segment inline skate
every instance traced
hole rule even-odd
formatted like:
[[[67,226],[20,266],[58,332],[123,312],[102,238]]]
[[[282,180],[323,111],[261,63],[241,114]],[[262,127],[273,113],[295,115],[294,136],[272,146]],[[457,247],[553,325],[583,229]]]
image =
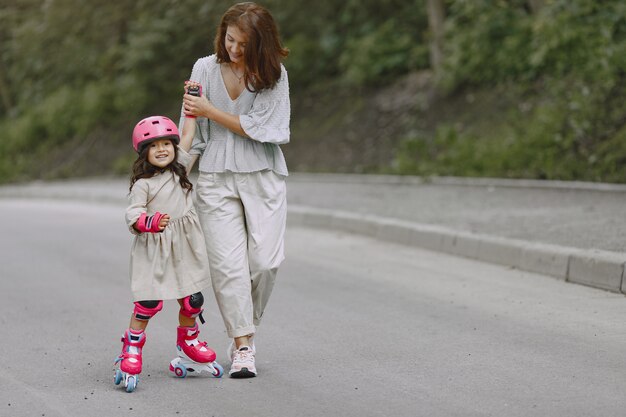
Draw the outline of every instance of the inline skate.
[[[127,329],[124,334],[121,340],[123,343],[122,352],[115,361],[115,365],[119,363],[119,367],[115,372],[114,382],[117,386],[123,381],[127,392],[132,392],[136,389],[139,379],[138,377],[142,370],[142,350],[146,339],[145,332],[136,333],[131,331],[131,329]]]
[[[189,374],[194,374],[198,375],[206,371],[219,379],[224,373],[222,366],[215,361],[216,355],[214,351],[208,347],[206,342],[198,342],[198,326],[197,324],[192,327],[185,327],[179,326],[177,330],[177,350],[178,356],[170,362],[169,370],[180,378],[184,378]]]

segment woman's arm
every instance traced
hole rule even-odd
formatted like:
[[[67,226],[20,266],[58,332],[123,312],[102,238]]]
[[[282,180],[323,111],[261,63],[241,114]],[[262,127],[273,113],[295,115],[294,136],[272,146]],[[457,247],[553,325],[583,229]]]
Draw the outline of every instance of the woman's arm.
[[[184,114],[205,117],[221,125],[240,136],[264,143],[284,144],[289,142],[290,134],[290,106],[288,77],[286,70],[282,67],[281,77],[275,87],[269,90],[263,90],[256,95],[252,110],[248,114],[237,115],[226,112],[216,107],[205,97],[193,97],[188,95],[184,95]]]
[[[238,115],[231,114],[221,110],[216,107],[205,97],[196,97],[185,95],[183,100],[185,109],[184,111],[185,115],[197,116],[198,117],[205,117],[210,120],[212,120],[239,135],[247,138],[247,135],[241,126]]]
[[[290,103],[288,78],[286,70],[282,67],[281,77],[273,89],[264,90],[256,95],[254,103],[250,112],[239,116],[239,122],[247,137],[259,142],[280,145],[290,142]]]

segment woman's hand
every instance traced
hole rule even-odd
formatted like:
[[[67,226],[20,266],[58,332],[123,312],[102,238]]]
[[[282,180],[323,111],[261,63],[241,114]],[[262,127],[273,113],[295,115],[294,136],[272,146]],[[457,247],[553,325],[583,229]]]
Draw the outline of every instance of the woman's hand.
[[[183,97],[183,113],[187,116],[204,117],[217,123],[225,127],[240,136],[247,137],[246,133],[241,126],[238,115],[228,113],[217,108],[203,95],[199,97],[193,96],[186,93],[189,87],[201,84],[191,81],[186,81],[184,87],[185,93]]]
[[[213,104],[203,95],[199,97],[194,96],[187,94],[188,88],[194,86],[200,86],[200,84],[192,81],[187,81],[184,86],[185,92],[183,99],[184,110],[183,111],[185,115],[190,116],[197,116],[209,118],[209,116],[214,108]]]

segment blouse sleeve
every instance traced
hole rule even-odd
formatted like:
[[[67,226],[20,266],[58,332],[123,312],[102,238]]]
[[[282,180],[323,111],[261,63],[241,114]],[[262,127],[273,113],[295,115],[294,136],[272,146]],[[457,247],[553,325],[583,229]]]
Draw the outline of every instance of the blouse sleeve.
[[[197,125],[189,154],[194,155],[201,155],[206,147],[209,139],[209,124],[207,119],[203,117],[198,117],[196,120]],[[197,60],[193,67],[189,80],[197,82],[201,84],[203,93],[206,96],[209,90],[207,71],[208,59],[210,58],[205,57]],[[181,105],[181,109],[179,125],[179,131],[183,132],[182,130],[185,119],[184,111],[184,105]]]
[[[148,191],[148,186],[147,182],[140,179],[133,186],[129,195],[129,205],[126,210],[126,223],[131,233],[137,235],[139,234],[134,228],[133,226],[139,218],[141,214],[147,211]]]
[[[251,111],[247,114],[239,116],[241,126],[248,137],[259,142],[273,143],[278,145],[288,143],[290,139],[290,106],[288,76],[284,66],[281,66],[281,77],[274,88],[270,90],[264,90],[257,94],[252,105]]]

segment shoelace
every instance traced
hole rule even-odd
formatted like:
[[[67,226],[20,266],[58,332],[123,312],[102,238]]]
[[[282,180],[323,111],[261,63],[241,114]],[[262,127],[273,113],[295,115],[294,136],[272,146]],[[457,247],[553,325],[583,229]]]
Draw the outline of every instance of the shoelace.
[[[249,350],[244,351],[236,350],[234,355],[233,362],[245,362],[250,357],[252,352]]]

